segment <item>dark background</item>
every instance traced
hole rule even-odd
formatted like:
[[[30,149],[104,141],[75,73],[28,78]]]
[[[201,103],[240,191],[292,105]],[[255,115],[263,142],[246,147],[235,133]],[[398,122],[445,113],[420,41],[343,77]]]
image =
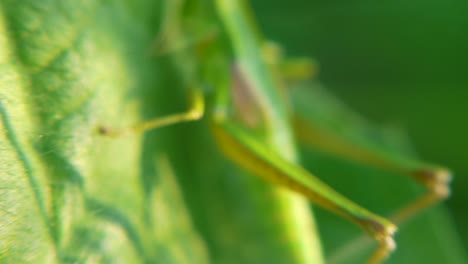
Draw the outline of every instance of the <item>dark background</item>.
[[[290,56],[305,55],[315,58],[320,66],[319,78],[329,90],[357,111],[375,123],[396,125],[405,129],[418,153],[426,160],[445,165],[455,172],[452,197],[447,202],[465,247],[468,243],[468,216],[465,203],[468,199],[468,138],[468,50],[468,2],[460,0],[437,1],[433,0],[336,1],[314,0],[258,0],[252,2],[261,27],[267,38],[281,43]]]

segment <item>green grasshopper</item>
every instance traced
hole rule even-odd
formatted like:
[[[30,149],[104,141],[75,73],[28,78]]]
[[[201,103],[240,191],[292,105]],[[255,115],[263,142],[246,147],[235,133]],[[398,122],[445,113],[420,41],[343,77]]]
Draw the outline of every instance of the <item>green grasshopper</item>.
[[[343,135],[319,126],[316,121],[307,114],[307,110],[301,110],[293,119],[287,104],[285,93],[277,77],[278,64],[268,62],[262,51],[263,44],[254,26],[244,1],[228,0],[197,1],[211,6],[217,18],[211,18],[212,22],[219,19],[221,39],[227,42],[218,41],[204,45],[203,38],[194,37],[193,41],[183,36],[179,23],[185,5],[197,3],[170,0],[166,2],[165,17],[162,27],[166,50],[158,51],[162,53],[169,53],[182,72],[191,96],[191,108],[186,112],[155,119],[118,132],[101,126],[100,133],[113,136],[153,129],[172,124],[198,120],[206,116],[211,120],[212,130],[220,148],[227,157],[244,169],[273,183],[301,194],[316,204],[349,220],[359,226],[378,242],[378,248],[369,259],[367,263],[382,263],[396,247],[393,236],[397,228],[393,222],[375,214],[354,203],[328,186],[298,164],[294,141],[298,139],[314,147],[336,155],[408,176],[425,186],[428,191],[426,195],[410,204],[393,217],[394,222],[401,222],[421,210],[447,197],[449,193],[450,172],[446,169],[416,161],[400,158],[378,150],[372,146],[356,143]],[[197,52],[202,54],[204,69],[188,58],[194,56],[184,52],[186,46],[199,46]],[[178,39],[188,39],[188,42],[177,47],[172,45]],[[203,84],[210,84],[212,91],[202,89]],[[295,131],[291,128],[294,122]],[[232,57],[225,55],[231,53]]]

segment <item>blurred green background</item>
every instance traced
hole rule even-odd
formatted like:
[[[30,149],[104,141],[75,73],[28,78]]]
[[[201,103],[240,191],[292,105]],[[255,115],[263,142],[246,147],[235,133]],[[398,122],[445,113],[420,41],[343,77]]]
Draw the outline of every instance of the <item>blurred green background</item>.
[[[452,197],[447,202],[466,248],[468,241],[467,211],[465,203],[468,199],[468,167],[466,161],[468,157],[468,125],[467,121],[468,105],[468,15],[468,2],[460,0],[438,1],[431,0],[393,1],[348,1],[290,0],[286,2],[278,0],[258,0],[252,2],[262,29],[268,38],[281,43],[289,55],[307,55],[317,60],[320,66],[319,78],[328,89],[350,106],[376,124],[389,124],[403,128],[409,136],[415,148],[424,159],[448,166],[455,172]]]

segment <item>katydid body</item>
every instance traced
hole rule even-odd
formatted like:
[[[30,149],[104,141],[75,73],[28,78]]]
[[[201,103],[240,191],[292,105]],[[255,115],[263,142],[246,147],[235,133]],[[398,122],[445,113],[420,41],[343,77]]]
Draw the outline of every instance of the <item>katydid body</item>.
[[[281,141],[292,142],[287,137],[291,136],[291,131],[285,131],[290,125],[286,105],[279,94],[281,90],[275,82],[273,76],[261,55],[261,45],[258,37],[255,33],[252,26],[248,24],[248,16],[239,1],[220,0],[216,3],[227,32],[231,38],[235,55],[240,68],[251,88],[252,92],[256,97],[264,116],[266,131],[272,131],[270,135],[266,132],[266,142],[271,142],[273,146],[269,149],[266,144],[262,144],[262,140],[257,140],[239,126],[223,118],[214,119],[217,138],[221,147],[229,157],[246,169],[270,181],[300,193],[319,205],[341,216],[349,219],[360,226],[378,241],[380,246],[368,262],[373,263],[381,262],[394,248],[393,234],[396,230],[395,226],[388,221],[367,211],[336,192],[311,174],[279,155],[273,154],[274,146],[281,146]]]
[[[379,247],[369,260],[369,263],[381,263],[395,248],[393,237],[396,227],[393,223],[361,207],[338,193],[296,163],[296,154],[289,110],[274,75],[260,52],[262,44],[251,23],[242,1],[228,0],[214,0],[213,4],[222,25],[221,32],[230,40],[232,51],[219,51],[227,47],[218,45],[210,50],[210,59],[205,63],[217,68],[214,72],[219,74],[200,78],[200,70],[192,65],[184,65],[187,86],[191,87],[192,105],[188,112],[157,119],[142,124],[125,131],[99,130],[104,134],[117,135],[133,131],[142,131],[176,123],[197,120],[205,115],[205,97],[200,87],[205,82],[214,88],[213,106],[208,105],[206,112],[211,121],[214,134],[222,151],[232,160],[246,170],[272,183],[282,186],[305,196],[314,203],[331,211],[357,224],[379,243]],[[337,145],[311,140],[311,145],[317,145],[335,154],[400,172],[406,171],[405,165],[384,156],[371,154],[362,155],[346,142]],[[412,175],[430,189],[438,190],[431,174],[437,174],[437,170],[421,165],[416,170],[406,173]],[[429,198],[411,205],[404,214],[405,218],[426,205]],[[176,1],[170,5],[173,9],[167,16],[177,16],[184,2]],[[166,25],[171,25],[169,30],[176,32],[180,29],[174,23],[166,21]],[[231,58],[225,54],[233,53]],[[444,175],[444,183],[448,181]],[[445,196],[437,194],[437,198]],[[237,101],[231,97],[238,97]]]

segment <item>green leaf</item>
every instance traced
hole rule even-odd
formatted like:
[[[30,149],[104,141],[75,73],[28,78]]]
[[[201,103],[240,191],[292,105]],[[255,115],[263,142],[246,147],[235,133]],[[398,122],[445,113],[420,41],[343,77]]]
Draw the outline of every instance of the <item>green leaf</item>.
[[[194,227],[182,194],[170,164],[164,156],[150,157],[157,166],[146,167],[141,158],[143,150],[142,134],[119,139],[109,139],[97,136],[96,127],[104,122],[122,126],[137,122],[143,92],[154,88],[157,78],[156,62],[146,52],[155,34],[148,2],[58,1],[33,1],[2,1],[0,8],[1,99],[1,152],[0,231],[1,235],[0,262],[15,263],[87,262],[128,263],[162,262],[167,263],[208,263],[208,255],[204,242]],[[142,180],[150,175],[158,179],[149,192]]]

